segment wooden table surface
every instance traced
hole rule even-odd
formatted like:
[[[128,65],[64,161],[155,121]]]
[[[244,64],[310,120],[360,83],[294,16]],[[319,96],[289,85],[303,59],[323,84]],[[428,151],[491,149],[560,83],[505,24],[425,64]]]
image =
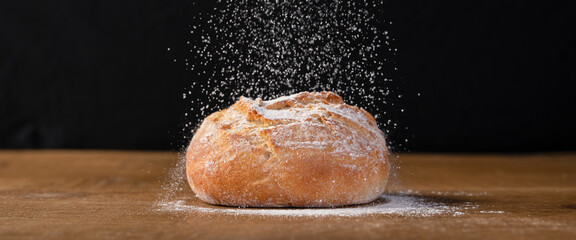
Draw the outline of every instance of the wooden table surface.
[[[414,239],[576,239],[576,153],[509,155],[471,155],[403,154],[393,161],[397,168],[389,188],[390,194],[409,193],[436,203],[457,206],[461,204],[474,204],[476,208],[459,215],[441,214],[426,216],[382,215],[303,217],[236,215],[209,213],[158,211],[157,203],[164,198],[184,198],[198,201],[186,185],[182,184],[183,174],[174,175],[179,181],[169,186],[171,170],[181,157],[178,153],[122,151],[0,151],[0,239],[242,239],[382,239],[387,238]],[[170,189],[180,189],[171,195],[167,194]]]

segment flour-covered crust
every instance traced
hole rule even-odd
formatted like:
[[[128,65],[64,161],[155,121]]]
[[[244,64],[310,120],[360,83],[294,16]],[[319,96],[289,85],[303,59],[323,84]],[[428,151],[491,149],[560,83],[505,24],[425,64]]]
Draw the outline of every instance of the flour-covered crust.
[[[346,105],[339,96],[331,92],[303,92],[267,101],[257,100],[243,97],[229,108],[212,114],[206,118],[195,134],[187,150],[186,157],[187,178],[193,190],[200,199],[211,204],[233,206],[256,207],[323,207],[367,203],[379,197],[384,191],[389,170],[388,151],[383,133],[379,130],[373,117],[367,112],[357,107]]]

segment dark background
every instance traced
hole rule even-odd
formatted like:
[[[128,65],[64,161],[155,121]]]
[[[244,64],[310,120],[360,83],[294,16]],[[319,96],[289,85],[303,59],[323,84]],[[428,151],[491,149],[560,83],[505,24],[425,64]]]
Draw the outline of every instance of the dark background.
[[[0,149],[36,148],[180,150],[186,143],[184,123],[197,120],[185,118],[184,113],[189,106],[181,96],[189,87],[194,75],[185,69],[182,60],[191,16],[196,8],[184,0],[172,1],[87,1],[56,0],[52,1],[0,1]],[[395,151],[430,152],[501,152],[576,151],[576,99],[575,95],[576,69],[575,49],[576,43],[576,3],[570,1],[406,1],[386,1],[384,12],[393,23],[389,28],[399,52],[396,60],[399,70],[392,84],[404,97],[398,99],[394,105],[407,111],[391,117],[402,126],[388,135]]]

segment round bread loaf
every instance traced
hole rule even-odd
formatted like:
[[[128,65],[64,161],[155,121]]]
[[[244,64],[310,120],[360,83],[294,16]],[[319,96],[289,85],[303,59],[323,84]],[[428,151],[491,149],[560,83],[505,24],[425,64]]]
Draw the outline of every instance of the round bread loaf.
[[[250,207],[329,207],[372,202],[384,192],[389,169],[388,151],[383,133],[378,128],[372,115],[357,107],[346,105],[339,96],[331,92],[303,92],[267,101],[255,100],[243,97],[229,108],[212,114],[205,119],[193,137],[186,153],[186,168],[188,181],[192,189],[200,199],[208,203],[218,205]]]

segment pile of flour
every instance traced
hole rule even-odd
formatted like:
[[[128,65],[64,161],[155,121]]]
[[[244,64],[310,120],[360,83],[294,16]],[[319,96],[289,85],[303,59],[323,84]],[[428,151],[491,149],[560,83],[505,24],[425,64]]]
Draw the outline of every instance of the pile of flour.
[[[443,203],[431,202],[419,197],[407,195],[382,195],[379,199],[372,203],[357,206],[333,208],[245,208],[225,207],[194,204],[189,204],[184,200],[164,201],[157,204],[157,211],[168,212],[182,212],[227,215],[245,215],[268,216],[303,217],[318,217],[331,216],[348,217],[374,215],[390,215],[403,216],[426,217],[438,215],[460,216],[466,214],[467,211],[477,209],[478,205],[467,203],[456,206],[451,206]]]

